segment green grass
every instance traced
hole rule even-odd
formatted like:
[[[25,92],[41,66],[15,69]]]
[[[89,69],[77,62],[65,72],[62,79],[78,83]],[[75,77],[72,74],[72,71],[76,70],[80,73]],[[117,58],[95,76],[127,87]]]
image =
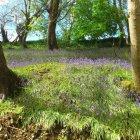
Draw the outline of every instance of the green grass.
[[[54,127],[59,124],[66,131],[70,129],[72,133],[88,133],[88,139],[94,139],[101,140],[99,139],[110,140],[119,140],[122,138],[136,139],[140,139],[140,112],[138,106],[131,101],[132,100],[124,98],[123,90],[119,83],[120,83],[120,77],[124,80],[131,80],[131,72],[121,67],[116,67],[112,64],[105,65],[99,66],[90,66],[85,65],[81,66],[73,65],[68,65],[60,63],[54,62],[49,62],[45,64],[33,65],[14,69],[15,72],[22,77],[29,79],[25,85],[22,89],[18,96],[13,100],[9,100],[3,103],[0,103],[0,115],[4,115],[8,112],[13,112],[19,115],[22,119],[25,126],[31,123],[41,126],[45,129],[53,130]]]

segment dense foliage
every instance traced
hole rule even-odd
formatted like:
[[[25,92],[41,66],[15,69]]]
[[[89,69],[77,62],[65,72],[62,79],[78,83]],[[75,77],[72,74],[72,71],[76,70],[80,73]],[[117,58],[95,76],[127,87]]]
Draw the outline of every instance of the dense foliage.
[[[113,0],[85,0],[87,1],[77,0],[76,2],[73,0],[64,0],[59,2],[57,16],[52,20],[51,21],[55,21],[56,26],[55,29],[55,33],[57,37],[58,40],[58,38],[62,40],[66,43],[70,43],[74,41],[84,40],[103,39],[111,37],[125,38],[128,44],[129,42],[129,30],[127,16],[127,2],[125,1]],[[40,37],[45,39],[46,43],[46,45],[49,40],[50,39],[46,39],[48,35],[49,26],[50,22],[49,16],[50,14],[49,10],[50,2],[45,0],[43,1],[27,0],[22,2],[22,1],[17,4],[19,5],[13,5],[9,3],[9,5],[15,7],[12,9],[11,7],[11,12],[8,18],[11,18],[11,22],[17,33],[19,34],[19,29],[17,28],[21,25],[23,26],[22,28],[26,28],[28,29],[23,29],[21,30],[26,31],[26,37],[28,36],[27,35],[31,37],[33,35],[32,33],[39,35]],[[30,24],[25,27],[24,27],[25,23]],[[5,13],[5,17],[7,17],[7,13]],[[18,13],[14,10],[17,10],[18,8]],[[31,32],[31,34],[27,33]],[[25,45],[25,41],[24,39],[24,43]],[[12,18],[15,17],[15,19]],[[17,39],[18,41],[18,36]]]
[[[74,37],[79,39],[84,39],[86,36],[90,38],[91,39],[93,39],[101,37],[114,36],[112,35],[116,34],[117,28],[116,19],[117,19],[115,10],[116,10],[113,5],[109,5],[108,0],[97,1],[95,0],[90,0],[86,1],[78,0],[76,4],[74,9],[75,13],[73,14],[75,14],[74,19],[75,17],[75,27],[73,33],[74,31]]]

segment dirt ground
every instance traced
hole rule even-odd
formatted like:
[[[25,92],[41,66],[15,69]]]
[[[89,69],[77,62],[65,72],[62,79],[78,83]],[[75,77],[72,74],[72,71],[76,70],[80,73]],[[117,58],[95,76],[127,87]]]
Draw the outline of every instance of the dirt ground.
[[[13,114],[7,114],[7,115],[0,117],[0,140],[62,140],[66,139],[67,140],[84,140],[88,139],[89,134],[88,132],[81,134],[77,134],[73,133],[69,130],[67,130],[64,128],[59,126],[55,126],[52,130],[46,130],[41,127],[43,126],[36,126],[35,124],[31,124],[26,127],[23,128],[22,121],[17,115]]]

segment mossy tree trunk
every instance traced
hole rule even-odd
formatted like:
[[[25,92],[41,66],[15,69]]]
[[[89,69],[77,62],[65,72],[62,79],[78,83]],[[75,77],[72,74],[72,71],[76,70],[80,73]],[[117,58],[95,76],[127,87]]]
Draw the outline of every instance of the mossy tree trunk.
[[[7,66],[3,51],[1,44],[0,45],[0,97],[4,99],[8,97],[9,96],[11,97],[13,93],[13,89],[17,82],[18,82],[18,78],[15,74],[15,73],[12,72]]]
[[[129,16],[129,24],[131,45],[131,54],[132,68],[134,84],[135,84],[136,89],[140,94],[140,0],[128,0],[128,4]]]

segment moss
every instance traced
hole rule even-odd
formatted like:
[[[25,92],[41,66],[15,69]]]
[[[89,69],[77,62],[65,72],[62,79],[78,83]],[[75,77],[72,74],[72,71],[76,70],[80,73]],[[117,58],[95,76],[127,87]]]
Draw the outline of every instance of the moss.
[[[123,80],[125,81],[121,81],[120,84],[123,88],[125,92],[135,91],[136,90],[134,84],[134,82],[133,81]]]

